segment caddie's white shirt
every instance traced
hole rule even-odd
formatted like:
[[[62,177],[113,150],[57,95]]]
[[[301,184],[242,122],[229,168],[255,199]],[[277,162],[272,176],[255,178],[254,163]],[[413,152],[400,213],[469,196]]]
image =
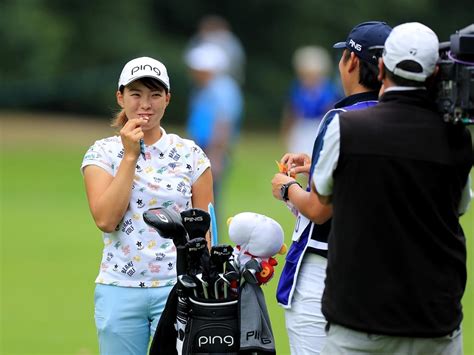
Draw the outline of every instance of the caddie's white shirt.
[[[158,142],[145,148],[145,159],[140,155],[137,163],[130,204],[122,220],[113,233],[103,233],[104,250],[99,274],[96,283],[129,287],[157,287],[174,284],[176,280],[176,250],[171,239],[162,238],[156,231],[145,223],[142,216],[144,211],[161,206],[174,209],[179,212],[191,208],[191,186],[211,164],[205,154],[193,141],[182,138],[174,134],[168,134],[162,128],[162,136]],[[89,149],[83,159],[81,170],[88,165],[98,165],[114,177],[116,174],[124,153],[120,136],[113,136],[95,142]]]
[[[340,152],[340,133],[339,114],[336,114],[333,119],[329,124],[323,138],[323,143],[320,150],[318,160],[316,161],[314,171],[311,180],[319,194],[323,196],[328,196],[332,195],[334,182],[333,175],[338,163]],[[471,179],[469,175],[462,192],[461,199],[458,207],[458,211],[460,215],[464,214],[469,208],[471,199],[473,198],[473,193],[471,189]],[[397,88],[392,88],[392,90],[400,90],[398,86]]]

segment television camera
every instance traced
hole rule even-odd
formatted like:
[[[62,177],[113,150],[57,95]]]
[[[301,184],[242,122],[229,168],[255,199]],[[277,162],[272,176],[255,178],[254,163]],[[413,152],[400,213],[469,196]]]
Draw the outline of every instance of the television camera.
[[[449,42],[441,42],[439,46],[439,71],[436,78],[436,101],[438,109],[443,116],[444,121],[449,123],[469,125],[474,124],[474,23],[451,35]]]

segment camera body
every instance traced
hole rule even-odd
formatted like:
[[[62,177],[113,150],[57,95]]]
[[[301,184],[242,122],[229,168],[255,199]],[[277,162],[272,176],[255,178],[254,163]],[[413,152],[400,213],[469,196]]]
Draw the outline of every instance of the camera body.
[[[439,70],[436,79],[436,94],[435,98],[438,109],[443,116],[444,121],[449,123],[458,124],[470,125],[474,124],[474,24],[471,25],[461,30],[450,36],[450,41],[441,43],[439,51],[440,57],[438,64]]]

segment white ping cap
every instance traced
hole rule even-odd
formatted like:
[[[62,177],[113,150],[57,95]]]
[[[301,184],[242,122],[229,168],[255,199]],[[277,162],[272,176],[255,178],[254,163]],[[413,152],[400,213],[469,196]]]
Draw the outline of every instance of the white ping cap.
[[[122,85],[125,86],[129,84],[138,79],[148,77],[153,78],[157,80],[162,83],[165,88],[169,93],[170,89],[170,84],[168,75],[166,67],[162,63],[155,59],[148,57],[140,57],[132,60],[127,63],[124,67],[121,73],[118,83],[119,90]]]

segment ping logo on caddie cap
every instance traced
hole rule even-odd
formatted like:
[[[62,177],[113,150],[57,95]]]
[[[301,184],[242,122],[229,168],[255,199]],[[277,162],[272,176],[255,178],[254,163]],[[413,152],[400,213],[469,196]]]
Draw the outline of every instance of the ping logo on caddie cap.
[[[147,64],[143,65],[140,65],[136,66],[131,69],[131,75],[134,75],[137,71],[142,70],[144,71],[147,70],[153,71],[156,75],[160,76],[161,75],[161,71],[156,67],[152,67],[151,65]]]
[[[350,39],[349,42],[349,46],[350,46],[356,50],[360,52],[362,49],[362,45],[357,43],[352,39]]]

